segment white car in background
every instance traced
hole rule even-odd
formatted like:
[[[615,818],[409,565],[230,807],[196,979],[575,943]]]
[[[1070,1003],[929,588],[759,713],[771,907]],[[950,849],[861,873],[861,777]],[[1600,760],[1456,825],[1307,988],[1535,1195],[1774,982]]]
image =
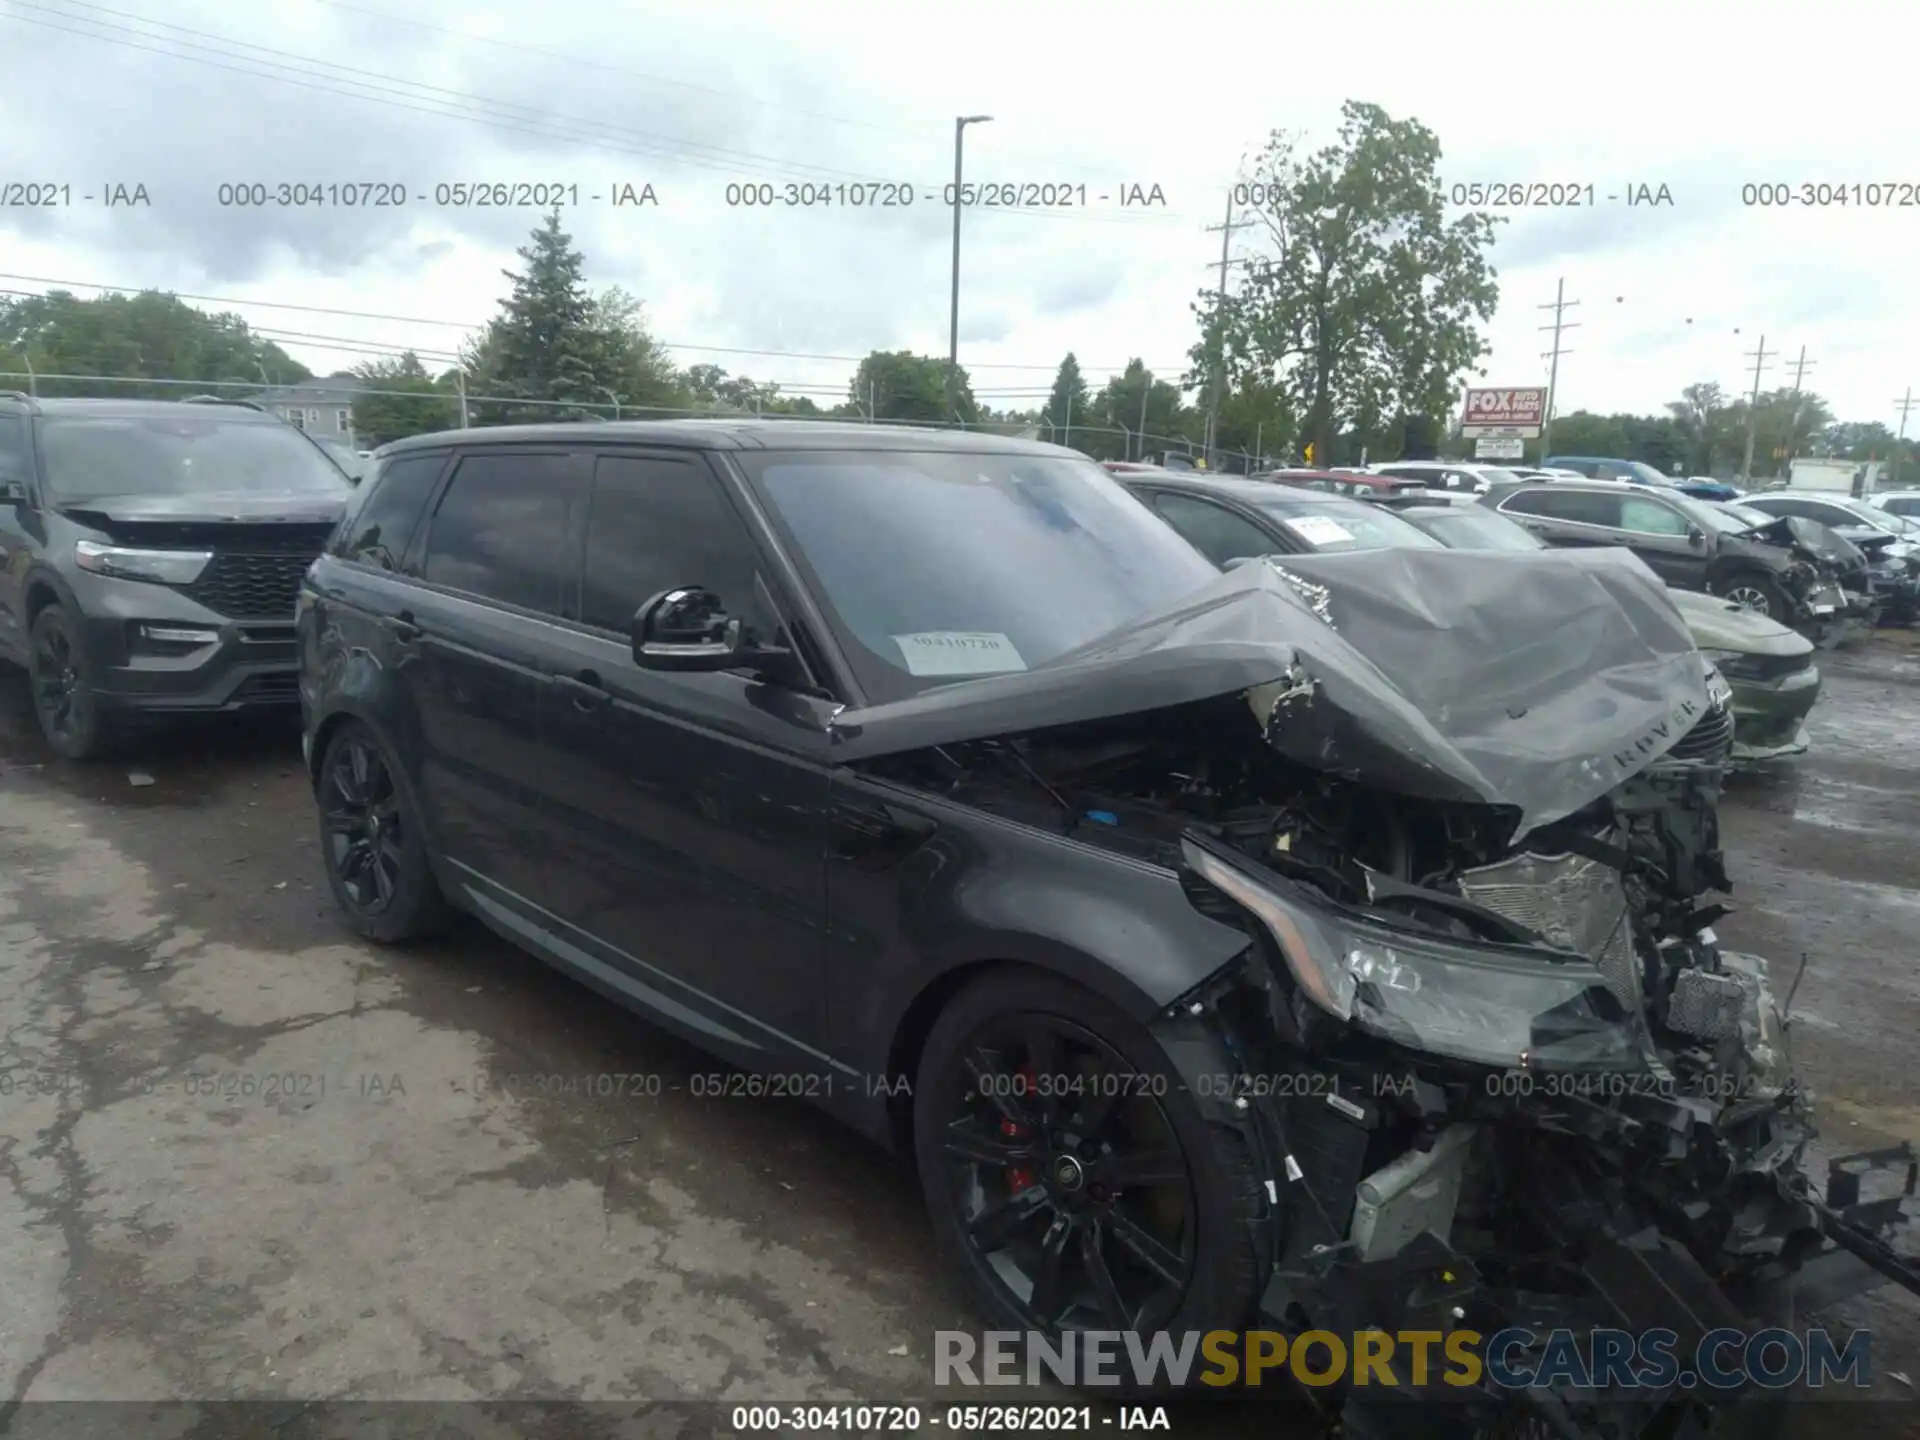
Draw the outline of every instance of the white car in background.
[[[1920,491],[1903,490],[1877,493],[1863,497],[1866,504],[1905,519],[1920,521]]]
[[[1456,504],[1474,503],[1476,498],[1495,485],[1511,483],[1526,478],[1507,468],[1470,461],[1395,461],[1374,464],[1368,467],[1368,473],[1401,479],[1418,481],[1426,485],[1434,498]]]

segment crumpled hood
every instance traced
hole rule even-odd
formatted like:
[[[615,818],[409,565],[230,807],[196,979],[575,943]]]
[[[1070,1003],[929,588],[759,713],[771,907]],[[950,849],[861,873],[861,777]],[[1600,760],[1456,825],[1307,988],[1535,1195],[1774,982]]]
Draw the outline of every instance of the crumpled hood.
[[[1410,795],[1513,807],[1522,833],[1583,808],[1672,747],[1707,708],[1703,668],[1691,636],[1659,579],[1625,549],[1499,553],[1412,549],[1281,557],[1237,567],[1184,600],[1032,670],[955,683],[891,704],[841,712],[832,725],[835,757],[845,761],[1112,717],[1248,691],[1270,746],[1313,768]]]
[[[1757,655],[1796,655],[1810,652],[1814,647],[1804,636],[1772,619],[1741,608],[1728,601],[1698,592],[1670,589],[1669,596],[1689,628],[1698,646],[1704,650],[1728,650]]]
[[[1786,548],[1800,558],[1844,572],[1865,565],[1865,558],[1858,548],[1828,527],[1803,517],[1783,516],[1768,525],[1745,532],[1738,538]]]

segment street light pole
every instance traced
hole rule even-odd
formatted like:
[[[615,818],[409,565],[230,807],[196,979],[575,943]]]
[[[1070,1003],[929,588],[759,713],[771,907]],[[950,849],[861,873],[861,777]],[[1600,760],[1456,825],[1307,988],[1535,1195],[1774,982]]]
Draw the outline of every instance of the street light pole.
[[[603,393],[607,395],[612,403],[614,412],[613,417],[615,421],[619,421],[621,404],[620,396],[607,387],[596,387]]]
[[[956,117],[953,193],[953,229],[950,308],[950,346],[947,373],[947,410],[951,419],[957,420],[957,372],[958,310],[962,200],[963,150],[964,131],[967,125],[992,121],[990,116],[976,115]]]

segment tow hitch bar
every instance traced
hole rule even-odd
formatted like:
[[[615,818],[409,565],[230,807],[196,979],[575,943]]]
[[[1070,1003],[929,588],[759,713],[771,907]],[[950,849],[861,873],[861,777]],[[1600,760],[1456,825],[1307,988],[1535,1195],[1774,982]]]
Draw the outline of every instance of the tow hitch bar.
[[[1830,1160],[1825,1201],[1815,1203],[1821,1230],[1833,1242],[1879,1273],[1920,1295],[1920,1262],[1897,1252],[1885,1237],[1888,1231],[1904,1219],[1904,1201],[1914,1196],[1920,1177],[1920,1160],[1909,1143]],[[1872,1173],[1895,1170],[1905,1167],[1904,1188],[1897,1194],[1874,1200],[1861,1200],[1862,1179]]]

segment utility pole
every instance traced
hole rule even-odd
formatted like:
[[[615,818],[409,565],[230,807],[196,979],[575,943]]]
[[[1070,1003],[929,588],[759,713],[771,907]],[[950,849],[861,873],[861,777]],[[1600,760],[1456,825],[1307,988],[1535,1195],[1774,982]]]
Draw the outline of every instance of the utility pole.
[[[1901,417],[1901,423],[1891,459],[1890,488],[1897,488],[1902,461],[1902,451],[1904,447],[1909,413],[1915,404],[1910,386],[1898,406]]]
[[[1065,417],[1062,429],[1062,437],[1058,443],[1070,446],[1073,395],[1070,389],[1066,396],[1066,404]]]
[[[1741,472],[1741,484],[1744,489],[1751,480],[1757,421],[1757,408],[1761,377],[1767,363],[1767,351],[1763,334],[1755,352],[1747,352],[1754,361],[1754,375],[1750,398],[1745,440],[1744,455]]]
[[[1564,276],[1557,281],[1555,301],[1549,305],[1542,305],[1535,308],[1554,311],[1553,324],[1538,328],[1552,331],[1553,343],[1549,354],[1550,364],[1546,410],[1543,419],[1539,459],[1542,464],[1551,452],[1551,436],[1557,401],[1557,370],[1561,354],[1572,353],[1562,347],[1561,340],[1564,330],[1579,327],[1577,322],[1569,323],[1564,321],[1564,312],[1578,306],[1580,301],[1566,301],[1564,297]]]
[[[967,125],[992,121],[990,116],[978,115],[956,117],[953,192],[953,226],[950,305],[950,345],[946,399],[949,418],[957,421],[957,359],[961,224],[963,192],[962,188],[964,131]]]
[[[37,377],[35,373],[30,354],[26,354],[23,358],[29,381],[29,396],[37,398]]]
[[[1792,462],[1797,448],[1798,430],[1801,411],[1801,397],[1803,377],[1810,364],[1806,355],[1806,347],[1803,343],[1796,364],[1792,392],[1792,409],[1785,456],[1786,473],[1790,475]]]
[[[458,401],[459,428],[470,428],[470,424],[466,392],[464,370],[456,370],[456,386]]]
[[[1235,223],[1233,216],[1232,191],[1229,187],[1225,214],[1222,225],[1205,227],[1210,232],[1217,230],[1222,234],[1221,258],[1217,264],[1220,272],[1214,321],[1214,343],[1213,372],[1205,431],[1204,452],[1211,468],[1216,444],[1217,417],[1225,386],[1224,327],[1231,235],[1236,229],[1249,228],[1255,223],[1249,220]]]
[[[1146,436],[1144,427],[1146,422],[1148,405],[1153,381],[1152,373],[1143,367],[1143,395],[1139,423],[1139,442],[1140,452],[1138,458],[1143,462],[1146,456],[1145,443]]]

